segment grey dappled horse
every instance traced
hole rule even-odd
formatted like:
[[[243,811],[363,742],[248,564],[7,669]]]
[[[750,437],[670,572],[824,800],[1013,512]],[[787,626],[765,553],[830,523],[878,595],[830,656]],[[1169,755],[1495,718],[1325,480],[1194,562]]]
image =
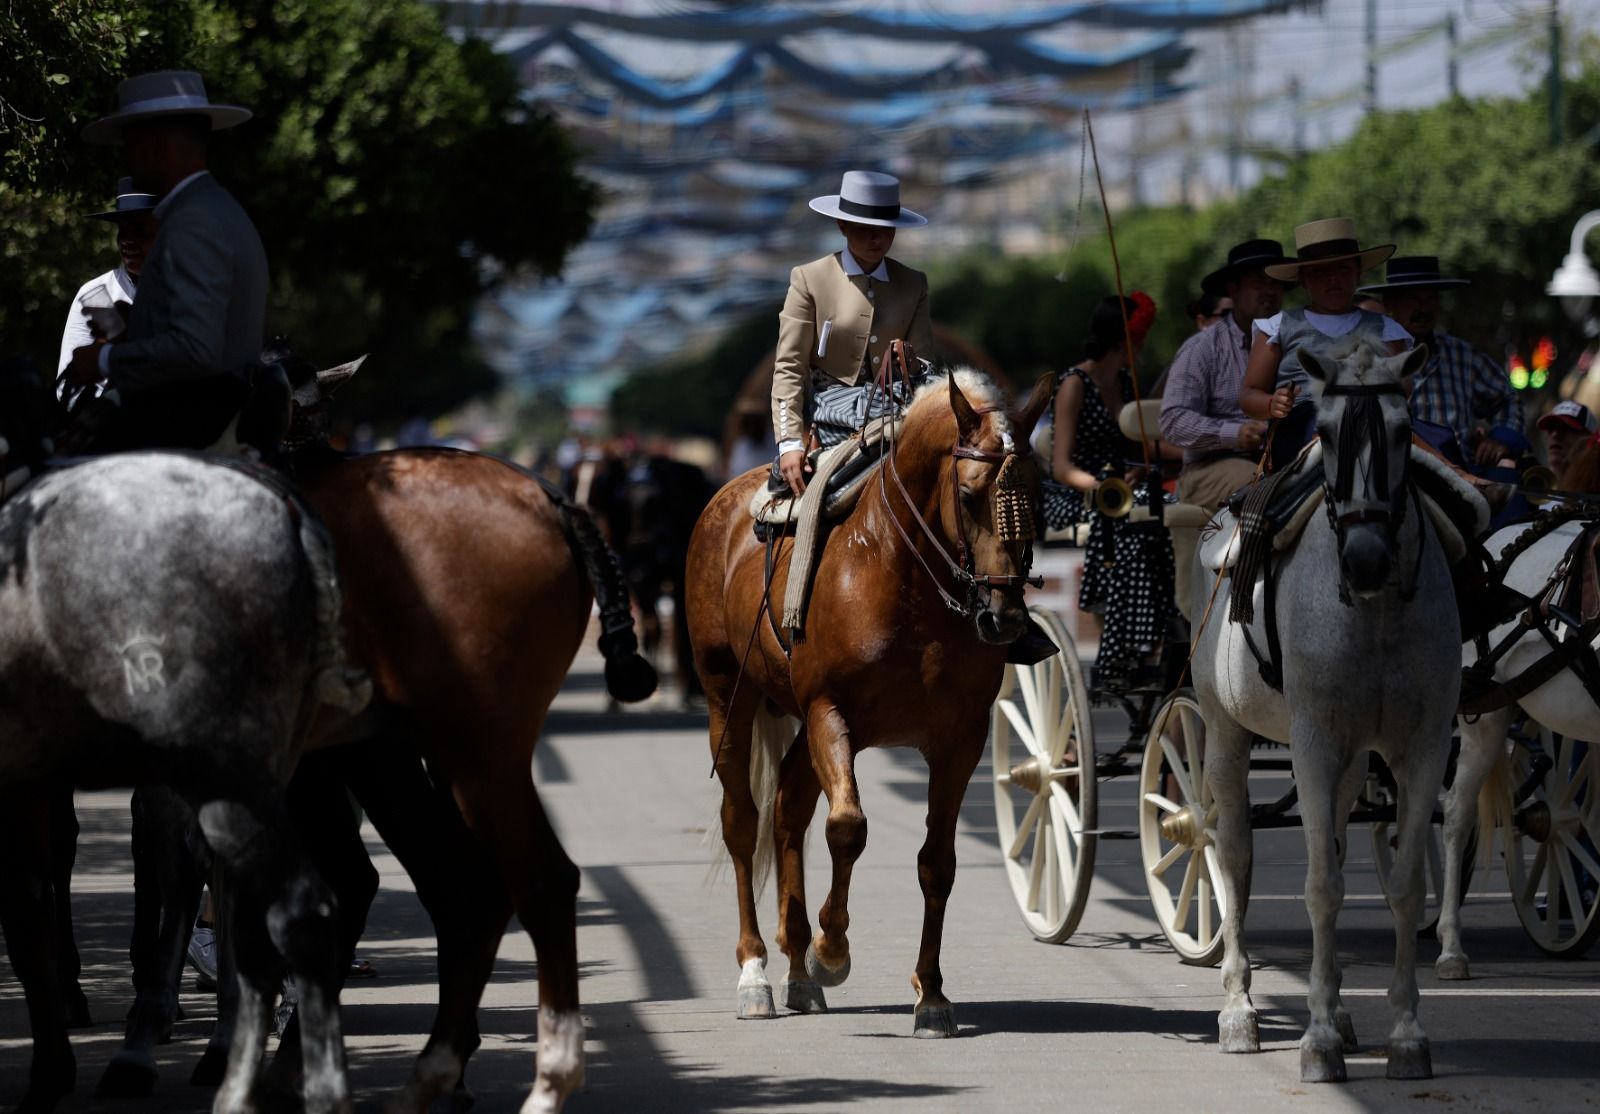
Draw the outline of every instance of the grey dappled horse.
[[[1409,483],[1410,424],[1401,379],[1422,366],[1425,349],[1390,358],[1363,344],[1343,351],[1337,365],[1304,356],[1306,370],[1320,386],[1318,408],[1327,513],[1314,515],[1293,547],[1279,556],[1276,574],[1283,660],[1281,692],[1265,683],[1239,623],[1225,621],[1231,578],[1225,581],[1197,643],[1192,676],[1206,726],[1205,774],[1216,804],[1215,837],[1226,902],[1220,1039],[1223,1052],[1256,1052],[1260,1043],[1242,932],[1250,882],[1252,849],[1247,784],[1252,733],[1289,743],[1308,856],[1305,899],[1314,934],[1309,987],[1310,1022],[1301,1043],[1301,1078],[1308,1082],[1345,1080],[1344,1052],[1355,1047],[1354,1030],[1342,1001],[1334,928],[1344,893],[1342,864],[1348,818],[1368,769],[1366,751],[1379,752],[1398,786],[1396,863],[1388,891],[1396,932],[1387,1069],[1390,1078],[1429,1078],[1432,1072],[1428,1041],[1417,1018],[1416,939],[1424,892],[1423,859],[1433,809],[1445,770],[1460,681],[1459,621],[1445,554]],[[1194,580],[1201,615],[1214,579],[1203,571]],[[1253,638],[1264,647],[1263,607],[1256,601]]]
[[[229,925],[239,966],[240,1023],[216,1111],[255,1110],[255,1088],[271,1003],[284,963],[300,982],[307,1110],[348,1109],[336,991],[333,898],[306,866],[284,821],[281,794],[297,759],[297,742],[316,708],[319,592],[313,561],[328,567],[325,535],[282,495],[235,468],[182,453],[141,453],[99,458],[45,474],[0,505],[0,791],[6,799],[0,814],[0,907],[11,958],[24,987],[35,1042],[31,1079],[21,1109],[48,1110],[74,1086],[75,1068],[55,973],[55,945],[40,785],[64,781],[87,787],[166,782],[196,807],[206,840],[224,864],[233,901]]]

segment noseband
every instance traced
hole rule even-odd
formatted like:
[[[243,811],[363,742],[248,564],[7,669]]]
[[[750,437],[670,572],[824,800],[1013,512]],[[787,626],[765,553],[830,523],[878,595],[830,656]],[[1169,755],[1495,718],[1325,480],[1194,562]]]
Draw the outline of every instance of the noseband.
[[[1331,483],[1325,479],[1323,487],[1329,522],[1342,549],[1348,529],[1361,525],[1382,525],[1392,548],[1398,548],[1398,537],[1405,518],[1408,490],[1414,502],[1418,497],[1409,480],[1409,449],[1402,459],[1400,474],[1392,485],[1389,481],[1387,447],[1380,397],[1386,395],[1406,396],[1399,383],[1328,385],[1322,391],[1323,397],[1344,397],[1349,399],[1337,430],[1335,446],[1336,474]],[[1337,504],[1347,501],[1354,495],[1356,463],[1363,443],[1370,445],[1370,476],[1373,487],[1389,505],[1339,513]],[[1412,599],[1421,563],[1421,549],[1419,545],[1417,565],[1409,584],[1402,584],[1402,599]],[[1350,604],[1348,585],[1341,571],[1340,602]]]
[[[889,505],[886,483],[880,474],[880,491],[885,509],[907,547],[929,575],[945,604],[952,610],[969,618],[975,617],[979,610],[978,589],[995,590],[1029,585],[1042,588],[1043,577],[1028,577],[1033,559],[1031,517],[1014,541],[1023,543],[1022,574],[1002,575],[976,572],[973,555],[966,541],[958,477],[954,465],[951,469],[951,491],[956,517],[955,534],[957,557],[953,558],[921,514],[902,481],[897,468],[897,443],[890,443],[887,471],[918,525],[957,583],[965,588],[965,600],[958,599],[945,588]],[[1015,464],[1016,451],[989,452],[958,443],[949,453],[954,460],[967,459],[1001,464],[1002,475]],[[978,415],[999,412],[1000,406],[974,407]]]

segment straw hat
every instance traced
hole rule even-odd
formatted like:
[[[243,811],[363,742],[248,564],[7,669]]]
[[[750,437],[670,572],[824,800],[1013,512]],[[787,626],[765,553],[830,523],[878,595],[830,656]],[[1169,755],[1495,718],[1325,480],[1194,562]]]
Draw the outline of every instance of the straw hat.
[[[1364,271],[1381,264],[1393,254],[1397,245],[1389,244],[1366,248],[1359,247],[1353,221],[1348,218],[1331,218],[1302,224],[1295,228],[1296,256],[1294,262],[1278,265],[1270,265],[1265,268],[1267,276],[1287,282],[1298,281],[1300,269],[1304,266],[1350,259],[1359,260],[1360,269]]]
[[[899,228],[921,227],[928,223],[926,218],[900,205],[900,181],[891,175],[867,171],[849,171],[844,173],[839,194],[814,197],[809,203],[810,208],[819,213],[854,223]]]

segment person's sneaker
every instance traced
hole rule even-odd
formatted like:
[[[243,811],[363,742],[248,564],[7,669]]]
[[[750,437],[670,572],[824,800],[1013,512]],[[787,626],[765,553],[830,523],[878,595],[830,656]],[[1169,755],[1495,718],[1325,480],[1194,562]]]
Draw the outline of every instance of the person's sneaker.
[[[187,950],[187,956],[196,973],[196,988],[201,991],[211,991],[216,989],[218,976],[216,939],[213,927],[196,923]]]

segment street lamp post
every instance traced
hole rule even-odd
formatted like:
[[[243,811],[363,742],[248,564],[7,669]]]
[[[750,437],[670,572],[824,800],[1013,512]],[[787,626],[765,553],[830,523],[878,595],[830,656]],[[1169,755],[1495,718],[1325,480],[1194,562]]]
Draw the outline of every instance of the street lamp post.
[[[1582,216],[1574,227],[1568,253],[1547,286],[1546,293],[1561,299],[1564,310],[1574,322],[1583,322],[1594,299],[1600,296],[1600,277],[1584,252],[1584,242],[1587,235],[1600,226],[1600,210],[1594,210]]]

